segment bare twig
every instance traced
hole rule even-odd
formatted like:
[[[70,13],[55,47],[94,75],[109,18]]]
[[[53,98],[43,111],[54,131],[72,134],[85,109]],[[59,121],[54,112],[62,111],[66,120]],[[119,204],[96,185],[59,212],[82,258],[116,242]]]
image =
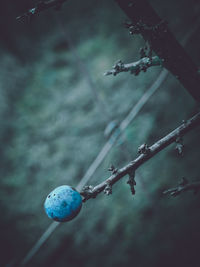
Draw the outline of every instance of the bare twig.
[[[119,126],[113,133],[110,137],[94,160],[81,180],[78,185],[77,188],[78,191],[82,189],[84,185],[88,183],[88,182],[92,177],[97,169],[106,157],[107,156],[109,152],[116,143],[120,136],[123,136],[123,134],[125,130],[135,118],[150,98],[162,84],[166,79],[168,75],[168,71],[164,69],[165,70],[162,70],[160,74],[150,87],[139,100],[130,111],[127,116],[123,119]]]
[[[200,125],[200,112],[194,116],[187,121],[186,121],[173,131],[149,147],[148,153],[144,153],[139,156],[124,167],[118,170],[117,173],[111,175],[108,179],[93,188],[91,187],[90,186],[91,190],[90,191],[82,189],[81,194],[83,196],[84,200],[85,201],[91,198],[94,198],[106,188],[107,184],[111,186],[114,184],[123,177],[130,174],[131,171],[134,171],[144,163],[154,156],[159,152],[168,146],[172,143],[176,141],[177,137],[184,135],[186,133],[195,127]]]
[[[64,2],[68,1],[66,0],[47,0],[45,1],[39,1],[37,5],[34,7],[30,9],[25,13],[17,17],[16,19],[21,19],[26,17],[30,18],[37,14],[38,14],[43,11],[50,8],[54,7],[57,10],[59,10]]]
[[[200,181],[196,182],[189,183],[184,177],[182,181],[178,186],[177,186],[164,191],[163,194],[169,194],[174,197],[182,193],[183,192],[192,190],[195,194],[196,193],[200,190]]]
[[[181,83],[192,96],[195,100],[200,101],[200,92],[199,88],[200,80],[200,76],[198,72],[198,68],[181,45],[179,43],[169,29],[166,22],[161,19],[151,6],[148,0],[115,0],[123,11],[124,11],[131,21],[132,25],[133,32],[140,33],[149,44],[159,58],[163,59],[163,63],[164,67],[168,69]]]
[[[130,74],[138,75],[141,71],[145,71],[144,72],[150,67],[155,66],[162,66],[162,60],[157,56],[155,56],[151,58],[147,57],[144,57],[137,61],[132,63],[126,64],[124,64],[121,60],[116,63],[112,68],[112,69],[105,72],[104,74],[105,76],[109,75],[113,75],[115,76],[121,72],[129,72],[130,70]]]

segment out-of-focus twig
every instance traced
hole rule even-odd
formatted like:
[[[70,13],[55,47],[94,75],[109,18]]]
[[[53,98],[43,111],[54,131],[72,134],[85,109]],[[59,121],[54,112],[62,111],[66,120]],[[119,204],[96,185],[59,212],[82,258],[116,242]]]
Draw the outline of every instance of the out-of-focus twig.
[[[188,179],[183,178],[182,182],[178,184],[179,185],[173,188],[168,189],[163,192],[163,194],[168,194],[174,197],[182,193],[182,192],[189,191],[194,191],[192,192],[197,193],[200,189],[200,181],[196,182],[189,183],[187,180]]]
[[[112,68],[112,69],[105,72],[104,75],[106,76],[110,75],[114,75],[115,76],[121,72],[129,72],[132,74],[137,75],[142,71],[146,72],[145,71],[150,67],[155,66],[162,66],[162,60],[157,56],[155,56],[151,58],[147,57],[144,57],[137,61],[132,63],[126,64],[124,64],[121,60],[116,63]]]
[[[26,17],[30,18],[37,14],[38,14],[43,11],[50,8],[54,7],[57,10],[59,10],[62,6],[63,3],[67,1],[68,0],[48,0],[44,1],[39,1],[37,5],[36,3],[36,6],[28,10],[28,11],[21,15],[16,18],[17,19],[22,19]]]

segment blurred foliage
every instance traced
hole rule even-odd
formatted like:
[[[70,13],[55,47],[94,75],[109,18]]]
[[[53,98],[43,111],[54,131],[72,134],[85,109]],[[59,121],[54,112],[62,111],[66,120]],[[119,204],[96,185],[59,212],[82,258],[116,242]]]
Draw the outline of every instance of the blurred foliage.
[[[140,36],[130,36],[122,26],[125,16],[113,1],[68,1],[60,12],[50,10],[42,14],[30,23],[15,21],[15,17],[34,5],[34,1],[13,1],[3,4],[0,10],[1,53],[0,92],[0,117],[1,121],[0,134],[1,143],[0,158],[1,171],[0,190],[1,200],[0,205],[2,214],[0,222],[1,230],[1,254],[0,265],[13,264],[21,260],[51,222],[43,211],[43,202],[49,192],[56,187],[63,184],[77,185],[106,141],[104,131],[109,122],[113,119],[120,121],[124,118],[159,74],[160,67],[152,68],[136,77],[126,73],[113,77],[104,77],[103,73],[119,59],[128,62],[137,60],[139,56],[138,50],[145,43]],[[136,174],[136,196],[132,196],[125,177],[113,187],[113,194],[108,197],[100,194],[96,199],[87,201],[79,216],[73,221],[60,225],[47,242],[27,266],[35,266],[126,266],[154,267],[167,266],[199,266],[198,247],[200,238],[199,227],[200,218],[199,207],[200,196],[186,193],[174,199],[162,196],[162,191],[174,185],[185,175],[189,180],[199,179],[199,128],[184,137],[185,151],[182,157],[178,157],[173,144],[139,169]],[[123,141],[113,148],[90,182],[93,186],[109,176],[108,168],[112,163],[117,167],[121,167],[136,157],[138,146],[145,142],[151,144],[174,128],[198,110],[192,98],[170,74],[167,80],[151,98],[131,125],[126,129]],[[163,1],[151,0],[153,5],[162,18],[168,20],[170,27],[179,40],[193,27],[200,10],[198,1],[190,0]],[[200,61],[199,44],[199,30],[194,35],[186,48],[197,65]],[[78,61],[77,52],[84,68],[88,70],[86,76]],[[93,88],[88,84],[88,74],[94,84]]]

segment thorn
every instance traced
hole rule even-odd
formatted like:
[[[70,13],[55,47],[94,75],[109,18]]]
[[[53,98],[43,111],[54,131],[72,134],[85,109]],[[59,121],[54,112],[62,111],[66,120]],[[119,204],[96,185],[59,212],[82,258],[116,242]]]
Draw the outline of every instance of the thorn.
[[[141,145],[138,149],[138,153],[141,154],[148,154],[150,151],[150,149],[148,145],[144,143],[144,144]]]
[[[63,2],[62,1],[56,5],[54,9],[54,10],[59,11],[61,10]]]
[[[136,183],[135,178],[135,171],[131,171],[133,172],[129,173],[129,178],[127,182],[127,184],[129,184],[131,191],[131,192],[134,196],[135,192],[135,187]]]
[[[108,171],[111,171],[113,175],[117,173],[118,171],[118,169],[113,166],[115,165],[111,165],[108,169]]]
[[[108,195],[112,194],[112,187],[110,183],[107,183],[107,184],[104,190],[104,194]]]
[[[177,136],[176,142],[175,140],[176,144],[175,151],[176,149],[179,155],[183,155],[184,144],[183,143],[183,139],[180,135],[178,138]]]

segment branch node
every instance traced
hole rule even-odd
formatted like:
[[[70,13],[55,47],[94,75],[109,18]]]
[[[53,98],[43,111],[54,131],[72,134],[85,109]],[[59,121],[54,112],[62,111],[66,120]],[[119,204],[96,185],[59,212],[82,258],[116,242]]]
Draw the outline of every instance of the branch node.
[[[139,21],[135,23],[129,22],[128,21],[124,22],[124,27],[128,29],[130,34],[132,35],[135,34],[139,34],[150,33],[154,35],[154,38],[157,38],[157,36],[162,36],[160,35],[167,32],[167,26],[168,22],[166,20],[162,20],[158,23],[154,25],[148,25],[141,20],[139,20]]]
[[[90,185],[88,186],[84,186],[81,192],[79,193],[83,196],[83,200],[81,201],[85,202],[89,199],[92,198],[96,198],[97,193],[94,193],[93,190],[94,187]]]
[[[184,145],[183,142],[183,137],[181,136],[179,136],[177,137],[175,143],[176,141],[176,145],[175,150],[179,153],[177,154],[182,156],[183,154]]]
[[[104,194],[108,195],[112,194],[112,185],[108,182],[107,181],[106,186],[104,190]]]
[[[108,171],[109,171],[114,175],[118,173],[118,169],[113,166],[115,165],[111,165],[108,169]]]
[[[128,181],[127,182],[127,183],[130,187],[131,192],[134,196],[135,192],[135,187],[136,183],[135,178],[135,170],[133,170],[133,171],[128,173],[129,177]]]
[[[90,186],[85,187],[80,194],[84,197],[83,202],[91,198],[94,198],[105,189],[107,185],[113,185],[122,178],[127,175],[129,175],[128,183],[131,187],[131,191],[134,195],[135,191],[134,186],[135,186],[134,173],[135,170],[144,163],[171,144],[175,142],[176,138],[185,134],[194,128],[200,125],[200,112],[191,118],[171,132],[164,137],[159,140],[149,147],[144,144],[142,148],[147,148],[141,150],[142,154],[122,168],[118,171],[112,164],[109,170],[113,174],[106,180],[98,185],[94,187]],[[174,188],[166,190],[164,193],[165,194],[169,193],[170,195],[175,196],[185,191],[191,190],[197,192],[200,188],[200,181],[193,183],[188,183],[185,177],[178,186]],[[108,192],[111,192],[109,186],[106,188],[109,189]]]
[[[150,149],[148,145],[145,143],[141,145],[138,149],[138,153],[141,154],[149,154],[150,153]]]
[[[36,5],[36,6],[28,10],[28,11],[21,15],[16,18],[18,20],[22,19],[27,17],[29,20],[33,18],[36,14],[38,14],[43,11],[49,8],[54,7],[55,10],[57,11],[61,9],[62,5],[66,0],[45,0],[43,1],[39,1]]]
[[[104,77],[105,76],[113,74],[115,76],[119,73],[125,71],[124,64],[121,60],[118,60],[113,66],[111,70],[108,70],[108,71],[104,73]]]
[[[181,181],[178,185],[178,186],[164,191],[163,194],[169,194],[174,197],[175,197],[185,191],[187,191],[192,190],[194,193],[195,195],[198,191],[199,193],[200,187],[200,182],[193,183],[189,183],[187,179],[183,177]]]

